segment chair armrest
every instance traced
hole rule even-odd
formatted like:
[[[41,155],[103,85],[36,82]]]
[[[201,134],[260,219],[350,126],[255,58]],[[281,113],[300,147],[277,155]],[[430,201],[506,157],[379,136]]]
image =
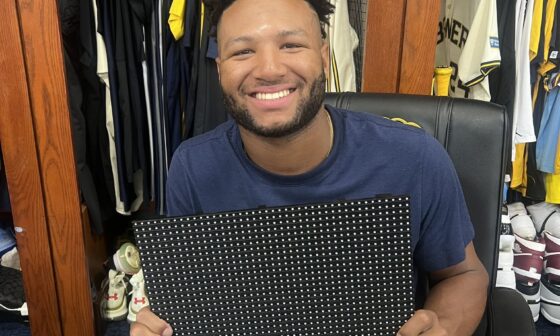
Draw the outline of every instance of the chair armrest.
[[[493,324],[493,331],[492,335],[527,336],[536,335],[536,330],[531,311],[527,303],[521,294],[512,289],[508,288],[496,287],[493,291],[491,299],[492,300]]]

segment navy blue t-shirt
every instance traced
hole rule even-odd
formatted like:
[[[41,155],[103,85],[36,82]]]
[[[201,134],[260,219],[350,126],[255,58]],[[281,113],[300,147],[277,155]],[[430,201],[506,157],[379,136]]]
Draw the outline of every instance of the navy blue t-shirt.
[[[170,168],[167,183],[167,208],[169,216],[178,216],[276,206],[369,198],[380,194],[409,195],[411,199],[412,250],[415,266],[424,271],[429,272],[452,266],[464,260],[464,247],[473,239],[474,233],[456,172],[445,150],[433,137],[420,129],[369,114],[346,111],[327,106],[334,126],[334,144],[329,156],[318,166],[309,172],[295,176],[284,176],[271,173],[254,164],[248,157],[243,149],[238,127],[233,121],[226,122],[212,131],[183,142],[174,154]]]

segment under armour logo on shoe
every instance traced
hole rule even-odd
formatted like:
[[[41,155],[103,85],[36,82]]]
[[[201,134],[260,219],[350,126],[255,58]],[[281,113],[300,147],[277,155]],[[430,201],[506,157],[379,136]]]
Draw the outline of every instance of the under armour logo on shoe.
[[[144,297],[140,299],[134,298],[134,304],[143,303],[141,304],[146,304],[145,300],[146,298]]]
[[[117,299],[118,301],[118,294],[116,293],[112,295],[106,295],[105,298],[106,300],[110,300],[111,299],[116,301]]]

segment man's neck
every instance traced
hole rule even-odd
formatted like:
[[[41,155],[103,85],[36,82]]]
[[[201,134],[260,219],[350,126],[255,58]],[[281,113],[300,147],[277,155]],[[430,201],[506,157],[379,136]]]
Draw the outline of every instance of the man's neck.
[[[297,175],[305,173],[318,166],[329,154],[333,145],[334,133],[331,119],[325,108],[322,108],[316,116],[307,127],[296,134],[281,138],[266,138],[258,136],[240,127],[241,138],[246,152],[249,158],[256,164],[269,172],[281,175]]]

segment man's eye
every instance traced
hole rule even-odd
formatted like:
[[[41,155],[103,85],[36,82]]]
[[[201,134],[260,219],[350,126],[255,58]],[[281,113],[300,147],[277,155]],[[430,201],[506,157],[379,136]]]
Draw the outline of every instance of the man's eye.
[[[247,49],[242,49],[244,50],[237,51],[233,53],[233,56],[238,56],[247,55],[253,52],[251,51],[253,50]]]
[[[300,44],[292,43],[287,43],[283,45],[282,48],[287,49],[301,48],[302,46]]]

